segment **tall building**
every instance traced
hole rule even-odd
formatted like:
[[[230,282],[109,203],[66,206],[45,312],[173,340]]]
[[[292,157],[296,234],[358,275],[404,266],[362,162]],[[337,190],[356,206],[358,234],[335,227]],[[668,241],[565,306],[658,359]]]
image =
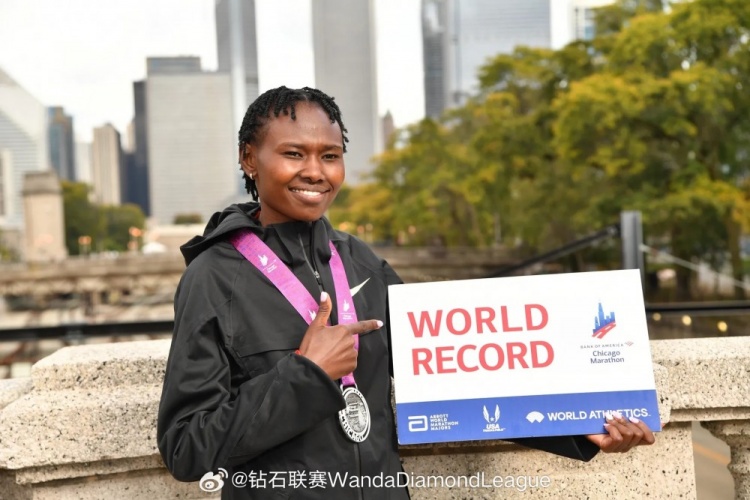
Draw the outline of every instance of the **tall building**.
[[[374,16],[374,7],[371,0],[315,0],[312,4],[313,40],[316,87],[334,97],[341,108],[349,139],[345,161],[347,169],[347,182],[355,183],[372,170],[371,157],[380,152],[382,147],[381,128],[378,114]]]
[[[76,173],[76,181],[85,183],[90,185],[93,184],[93,176],[91,162],[91,143],[85,142],[75,142],[75,148],[76,152],[75,157],[76,165],[75,169]]]
[[[516,46],[550,47],[552,26],[551,5],[551,0],[422,0],[422,22],[424,59],[426,112],[429,117],[438,117],[445,109],[464,104],[468,96],[476,93],[478,89],[478,69],[492,57],[501,53],[511,53]]]
[[[595,29],[595,9],[602,6],[612,4],[615,0],[572,0],[572,30],[572,39],[589,40],[594,38],[596,34]]]
[[[109,123],[95,129],[92,145],[92,174],[94,198],[96,203],[104,205],[121,205],[121,186],[122,154],[120,133]]]
[[[20,234],[23,224],[23,204],[21,195],[23,178],[26,173],[48,170],[49,166],[47,128],[46,121],[47,117],[46,108],[0,68],[0,158],[2,162],[0,169],[1,200],[0,207],[0,229],[6,231],[16,231]]]
[[[216,0],[215,7],[215,14],[217,41],[218,71],[229,73],[232,81],[233,115],[235,130],[239,130],[243,118],[247,108],[259,95],[258,57],[256,33],[255,0]]]
[[[197,73],[201,72],[201,65],[200,58],[196,56],[176,56],[174,57],[151,57],[147,58],[147,76],[158,74],[172,74]]]
[[[381,119],[382,127],[383,149],[387,146],[388,141],[390,140],[392,135],[395,133],[396,129],[393,117],[390,111],[387,111],[385,115]]]
[[[227,73],[187,72],[186,73],[150,74],[145,83],[145,128],[147,132],[150,214],[158,224],[171,224],[177,214],[198,213],[206,220],[216,211],[237,200],[237,185],[240,174],[237,164],[237,150],[232,110],[231,78]],[[136,155],[140,147],[136,120]]]
[[[139,205],[146,215],[150,215],[149,179],[148,158],[148,138],[146,108],[146,80],[133,82],[134,106],[135,115],[133,120],[134,140],[133,157],[127,171],[127,191],[125,201]]]
[[[74,135],[73,118],[66,114],[62,107],[47,107],[48,117],[48,131],[50,163],[52,168],[56,173],[60,180],[76,181]]]

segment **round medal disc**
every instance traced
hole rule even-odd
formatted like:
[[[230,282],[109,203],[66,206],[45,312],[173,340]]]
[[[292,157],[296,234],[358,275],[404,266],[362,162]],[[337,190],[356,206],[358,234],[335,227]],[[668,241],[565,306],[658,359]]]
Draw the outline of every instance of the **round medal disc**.
[[[371,424],[369,408],[363,395],[355,386],[344,388],[343,396],[347,406],[339,412],[339,421],[342,428],[349,439],[355,442],[361,442],[365,440],[369,433]]]

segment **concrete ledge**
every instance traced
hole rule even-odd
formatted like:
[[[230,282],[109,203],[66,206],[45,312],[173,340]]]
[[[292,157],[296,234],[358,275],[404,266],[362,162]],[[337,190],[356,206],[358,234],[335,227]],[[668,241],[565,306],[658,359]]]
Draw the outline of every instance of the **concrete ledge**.
[[[16,378],[14,379],[6,379],[0,380],[0,410],[1,410],[14,401],[32,390],[33,384],[31,378]]]
[[[516,488],[483,488],[411,489],[413,500],[456,500],[470,498],[525,498],[529,496],[540,499],[581,498],[646,498],[671,499],[695,497],[695,474],[693,460],[691,424],[671,424],[658,435],[658,445],[636,449],[627,454],[599,454],[588,464],[543,452],[524,449],[518,446],[494,453],[471,453],[410,457],[404,458],[404,467],[407,473],[413,476],[447,475],[470,476],[483,473],[488,485],[493,477],[512,478],[534,478],[537,483],[542,475],[550,478],[550,486],[545,488],[531,488],[521,491]]]
[[[146,386],[132,386],[113,391],[68,390],[52,392],[32,392],[5,408],[0,417],[0,468],[15,469],[52,465],[83,463],[122,458],[151,456],[158,453],[156,442],[156,420],[161,387],[156,385]]]
[[[33,366],[31,380],[0,381],[0,497],[16,500],[77,499],[208,498],[195,483],[180,483],[172,479],[163,466],[156,446],[155,427],[162,380],[170,340],[149,341],[66,347]],[[481,473],[491,481],[495,476],[516,482],[508,487],[478,487],[412,488],[413,499],[506,498],[599,498],[615,496],[622,498],[690,498],[695,496],[695,478],[693,462],[691,420],[714,420],[713,432],[726,438],[738,458],[730,468],[736,476],[747,477],[745,452],[750,416],[750,338],[652,341],[652,348],[661,422],[669,423],[659,435],[656,446],[640,448],[625,455],[600,455],[586,464],[500,441],[467,442],[401,447],[405,470],[412,475],[468,477]],[[543,476],[550,478],[548,487],[529,487],[529,480]],[[738,498],[749,492],[738,489]],[[526,488],[517,481],[526,480]],[[750,484],[743,479],[736,484]]]
[[[100,390],[122,385],[162,384],[165,367],[171,340],[160,340],[64,347],[35,364],[32,369],[32,376],[35,391],[49,391],[69,389],[81,389],[96,388]]]
[[[687,410],[730,408],[750,408],[750,337],[660,340],[651,341],[652,358],[654,362],[667,368],[669,376],[668,380],[672,411]]]

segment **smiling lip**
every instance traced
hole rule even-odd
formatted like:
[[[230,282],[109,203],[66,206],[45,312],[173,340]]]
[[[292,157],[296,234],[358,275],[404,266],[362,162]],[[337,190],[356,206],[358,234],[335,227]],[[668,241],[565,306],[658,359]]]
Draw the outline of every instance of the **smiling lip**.
[[[328,190],[321,191],[317,190],[313,190],[301,188],[289,188],[293,193],[312,199],[321,197],[326,194]]]

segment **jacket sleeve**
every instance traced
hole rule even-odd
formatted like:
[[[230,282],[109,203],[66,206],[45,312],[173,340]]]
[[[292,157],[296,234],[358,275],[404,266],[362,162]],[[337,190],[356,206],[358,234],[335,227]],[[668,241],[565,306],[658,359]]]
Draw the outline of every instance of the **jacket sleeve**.
[[[599,447],[590,441],[584,436],[555,436],[551,437],[544,437],[526,438],[510,439],[509,441],[526,447],[548,452],[558,455],[587,462],[591,460],[599,451]]]
[[[389,357],[389,374],[392,378],[394,374],[392,351],[393,353],[390,319],[390,309],[389,305],[390,295],[387,293],[386,300],[386,326]],[[393,285],[403,284],[403,282],[396,272],[386,261],[382,261],[383,273],[386,285],[386,286]]]
[[[219,323],[214,314],[203,320],[191,322],[196,326],[190,327],[185,320],[196,305],[188,302],[177,307],[175,330],[166,370],[158,416],[157,435],[159,450],[168,469],[177,480],[194,482],[207,472],[245,462],[282,443],[312,428],[345,406],[340,391],[319,367],[305,358],[291,354],[281,359],[272,370],[241,383],[234,382],[237,374],[232,371],[233,362],[224,349]]]

